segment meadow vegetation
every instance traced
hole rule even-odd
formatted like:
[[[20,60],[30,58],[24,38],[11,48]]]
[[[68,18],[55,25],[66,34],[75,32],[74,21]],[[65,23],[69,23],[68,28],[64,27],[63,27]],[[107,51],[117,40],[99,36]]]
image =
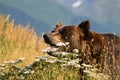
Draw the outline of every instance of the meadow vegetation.
[[[29,24],[25,26],[19,25],[14,25],[14,20],[10,21],[9,20],[9,15],[7,16],[0,15],[0,80],[79,80],[80,78],[79,72],[80,68],[83,68],[84,70],[84,79],[87,80],[108,80],[112,79],[111,76],[105,74],[100,72],[98,69],[94,68],[94,66],[85,64],[79,65],[79,59],[77,59],[77,57],[79,54],[80,53],[76,50],[74,50],[72,54],[70,53],[62,52],[58,52],[54,55],[58,57],[54,57],[47,54],[48,51],[47,50],[43,50],[45,49],[47,45],[43,42],[42,35],[39,38],[33,28],[31,30]],[[119,73],[117,73],[115,80],[119,80],[120,79],[120,67],[118,64],[118,71]]]
[[[38,55],[38,56],[43,55],[40,51],[45,48],[46,45],[43,43],[42,38],[37,36],[36,31],[35,33],[34,29],[30,29],[29,24],[26,26],[18,25],[14,25],[14,20],[10,21],[9,20],[9,14],[8,16],[4,16],[0,15],[0,63],[4,61],[16,60],[21,57],[25,58],[27,62],[24,63],[28,64],[32,63],[31,62],[34,58],[34,57]]]

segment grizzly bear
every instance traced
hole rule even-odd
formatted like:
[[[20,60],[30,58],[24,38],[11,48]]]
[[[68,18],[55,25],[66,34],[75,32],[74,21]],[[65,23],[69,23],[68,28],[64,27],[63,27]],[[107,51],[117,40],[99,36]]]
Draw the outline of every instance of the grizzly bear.
[[[68,51],[70,52],[74,49],[78,49],[80,52],[79,58],[80,60],[80,64],[84,63],[89,64],[94,64],[94,65],[102,70],[104,69],[104,66],[105,62],[110,65],[111,64],[115,64],[115,61],[117,61],[116,63],[120,64],[119,63],[120,56],[119,52],[120,54],[120,38],[114,34],[110,34],[106,33],[102,34],[98,33],[95,32],[90,30],[90,24],[89,20],[85,20],[83,21],[78,25],[72,25],[64,26],[60,23],[57,24],[55,29],[48,34],[44,34],[44,41],[48,44],[49,44],[53,47],[59,47],[56,44],[60,42],[66,43],[64,42],[68,42],[71,44],[69,44],[70,46]]]

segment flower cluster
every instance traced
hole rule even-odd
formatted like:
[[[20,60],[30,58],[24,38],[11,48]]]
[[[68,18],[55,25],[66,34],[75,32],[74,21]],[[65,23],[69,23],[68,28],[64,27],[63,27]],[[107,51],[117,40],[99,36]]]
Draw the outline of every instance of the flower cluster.
[[[10,67],[14,69],[12,70],[16,70],[20,71],[21,69],[17,67],[14,66],[14,65],[24,61],[24,58],[22,57],[17,60],[15,61],[12,60],[8,61],[4,61],[3,64],[0,64],[0,76],[5,76],[5,72],[9,66]]]

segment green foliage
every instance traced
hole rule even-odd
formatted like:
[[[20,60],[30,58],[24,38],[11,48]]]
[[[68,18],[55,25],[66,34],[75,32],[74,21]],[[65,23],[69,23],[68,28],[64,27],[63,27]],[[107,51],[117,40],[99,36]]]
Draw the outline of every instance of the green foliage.
[[[35,79],[44,80],[79,80],[79,78],[78,73],[79,69],[74,67],[74,66],[65,67],[65,68],[60,65],[63,63],[57,62],[53,63],[47,62],[41,58],[41,60],[39,61],[35,61],[32,65],[25,67],[27,68],[21,69],[17,67],[14,66],[17,64],[13,63],[8,63],[4,65],[6,65],[2,71],[3,74],[0,75],[0,79],[4,79],[4,80],[8,79],[12,80],[10,79],[14,80],[19,79],[23,79],[28,80],[33,79],[37,80]]]

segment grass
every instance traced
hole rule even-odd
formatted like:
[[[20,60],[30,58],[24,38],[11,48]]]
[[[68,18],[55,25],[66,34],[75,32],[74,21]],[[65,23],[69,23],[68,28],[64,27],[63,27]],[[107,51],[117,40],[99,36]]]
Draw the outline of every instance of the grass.
[[[6,16],[0,15],[0,80],[79,80],[80,78],[79,72],[80,68],[83,68],[84,70],[84,80],[108,80],[113,79],[108,75],[105,74],[107,73],[102,73],[92,65],[88,65],[84,63],[81,65],[79,65],[79,59],[76,58],[76,56],[80,55],[77,53],[80,53],[76,50],[75,49],[71,55],[71,53],[59,52],[56,54],[54,55],[59,57],[53,57],[42,52],[42,50],[46,48],[47,45],[44,42],[41,35],[41,37],[39,37],[37,36],[35,31],[34,30],[29,28],[29,24],[26,26],[18,25],[14,25],[14,20],[10,21],[9,20],[9,16]],[[119,80],[120,76],[120,68],[118,68],[118,72],[116,76],[115,80]],[[105,53],[107,53],[107,51],[105,48]],[[109,67],[105,66],[105,69]],[[120,67],[119,64],[118,67]]]
[[[35,29],[31,29],[29,28],[29,24],[26,26],[18,25],[14,25],[14,20],[10,21],[9,20],[9,15],[5,17],[1,15],[0,16],[0,63],[4,61],[16,60],[20,57],[24,57],[26,61],[23,63],[28,64],[29,64],[33,61],[35,56],[39,56],[43,55],[40,51],[45,48],[46,45],[43,42],[42,37],[39,38],[36,34],[37,33],[33,30]]]

